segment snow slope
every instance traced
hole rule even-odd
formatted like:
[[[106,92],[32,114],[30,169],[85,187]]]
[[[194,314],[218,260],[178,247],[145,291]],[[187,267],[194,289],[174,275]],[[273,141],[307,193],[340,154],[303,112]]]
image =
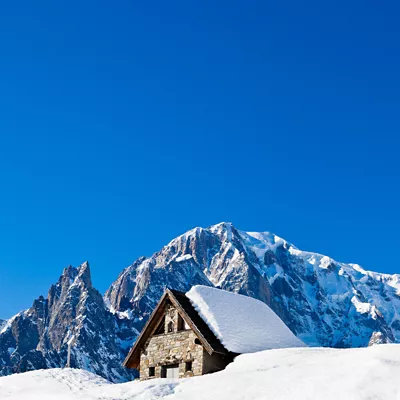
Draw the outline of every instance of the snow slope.
[[[173,389],[178,384],[176,381],[166,380],[159,382],[152,381],[142,382],[137,381],[120,384],[113,384],[98,376],[88,371],[77,369],[69,369],[53,369],[33,371],[0,378],[0,399],[15,400],[129,400],[133,399],[142,400],[152,400],[164,398],[173,393]]]
[[[313,400],[317,399],[332,400],[375,400],[400,399],[400,383],[398,379],[400,372],[400,345],[394,344],[372,346],[368,348],[348,349],[302,348],[271,350],[238,356],[224,371],[200,377],[178,380],[161,379],[142,382],[137,381],[123,384],[111,384],[91,373],[80,370],[54,369],[37,371],[0,378],[0,398],[10,400],[137,400],[153,400],[157,399],[174,400],[266,400]]]
[[[196,310],[227,350],[236,353],[251,353],[269,349],[299,347],[305,346],[290,330],[276,314],[264,303],[253,298],[222,290],[205,286],[198,285],[193,287],[186,294]]]

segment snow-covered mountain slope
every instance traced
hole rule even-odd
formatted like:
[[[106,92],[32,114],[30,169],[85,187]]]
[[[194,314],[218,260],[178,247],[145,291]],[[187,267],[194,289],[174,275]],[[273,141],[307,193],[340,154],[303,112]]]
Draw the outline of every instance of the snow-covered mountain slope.
[[[141,382],[136,381],[122,384],[111,384],[95,375],[85,371],[69,369],[55,369],[30,372],[0,378],[0,398],[11,400],[115,400],[153,400],[157,399],[180,400],[207,400],[211,399],[226,400],[263,400],[267,399],[282,400],[308,400],[312,399],[341,400],[383,400],[400,398],[400,384],[398,378],[400,371],[400,345],[393,344],[357,349],[298,348],[294,349],[268,350],[261,352],[241,355],[223,371],[205,376],[177,380],[167,379],[160,379]]]
[[[295,246],[271,233],[244,232],[237,229],[230,223],[221,223],[205,229],[195,228],[178,237],[149,258],[140,258],[123,271],[105,294],[105,299],[111,311],[135,321],[134,325],[139,331],[166,287],[186,291],[196,284],[213,286],[256,298],[268,304],[283,320],[295,334],[307,344],[315,346],[350,347],[367,346],[370,342],[381,343],[400,341],[400,275],[388,275],[366,271],[357,265],[341,263],[323,255],[299,250]],[[135,339],[130,336],[127,341]]]
[[[96,373],[112,381],[124,381],[133,377],[131,372],[121,366],[122,358],[119,342],[116,332],[117,328],[116,317],[107,310],[101,295],[92,285],[89,264],[84,263],[77,268],[69,267],[64,270],[56,285],[51,286],[46,300],[42,296],[35,300],[31,308],[18,314],[9,320],[0,332],[0,375],[6,375],[16,372],[45,368],[63,367],[66,363],[68,342],[71,342],[71,366],[85,369]]]

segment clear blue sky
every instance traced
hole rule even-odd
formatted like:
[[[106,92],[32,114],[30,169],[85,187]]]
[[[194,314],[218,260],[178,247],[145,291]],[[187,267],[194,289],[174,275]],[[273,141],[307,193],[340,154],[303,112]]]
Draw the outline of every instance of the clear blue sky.
[[[56,280],[65,266],[90,260],[95,286],[103,292],[124,267],[141,255],[151,255],[174,237],[195,226],[205,226],[229,220],[242,230],[270,230],[305,249],[330,255],[341,261],[356,262],[369,269],[391,273],[400,272],[399,250],[400,200],[400,10],[398,2],[348,1],[229,2],[201,1],[164,2],[107,1],[29,2],[4,2],[0,7],[0,319],[27,307]]]

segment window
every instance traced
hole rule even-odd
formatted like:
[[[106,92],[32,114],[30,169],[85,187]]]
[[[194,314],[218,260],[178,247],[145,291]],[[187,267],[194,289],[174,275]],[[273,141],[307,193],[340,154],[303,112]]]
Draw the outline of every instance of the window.
[[[170,333],[174,331],[174,325],[172,321],[171,320],[168,324],[168,333]]]
[[[197,337],[194,342],[196,344],[200,345],[201,343],[199,339]]]
[[[185,329],[185,322],[181,316],[181,315],[178,314],[178,331],[186,330]]]
[[[192,361],[188,361],[186,362],[185,363],[185,370],[186,372],[191,371],[192,371]]]
[[[165,332],[165,317],[163,317],[158,326],[155,332],[154,333],[155,335],[164,334]]]
[[[155,375],[155,367],[149,367],[149,377],[154,377]]]

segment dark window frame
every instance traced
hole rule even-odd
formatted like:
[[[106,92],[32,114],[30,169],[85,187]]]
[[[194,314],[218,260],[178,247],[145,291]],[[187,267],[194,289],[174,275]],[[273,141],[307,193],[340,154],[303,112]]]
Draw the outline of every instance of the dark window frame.
[[[178,331],[182,331],[186,330],[185,327],[185,321],[181,315],[179,313],[178,315]]]
[[[149,367],[149,377],[155,377],[155,367],[153,366],[151,367]]]

